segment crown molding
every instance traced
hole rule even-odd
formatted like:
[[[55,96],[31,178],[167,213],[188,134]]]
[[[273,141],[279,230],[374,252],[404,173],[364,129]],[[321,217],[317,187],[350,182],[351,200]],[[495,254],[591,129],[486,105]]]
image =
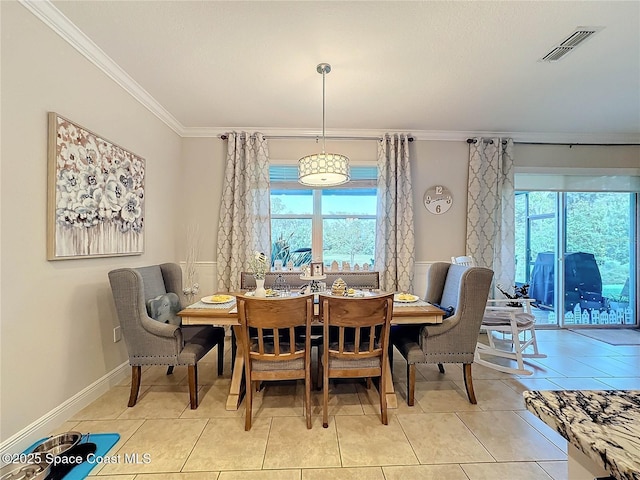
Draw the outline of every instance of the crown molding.
[[[86,58],[101,70],[174,131],[181,136],[184,129],[183,125],[156,100],[101,49],[48,0],[18,0],[22,5],[72,46]]]
[[[185,127],[154,98],[48,0],[18,0],[21,4],[101,70],[181,137],[216,137],[231,131],[258,131],[267,136],[296,136],[314,139],[321,135],[321,131],[314,129],[302,129],[296,128],[286,129],[253,127],[233,128]],[[640,133],[628,134],[600,134],[504,132],[436,131],[407,131],[415,140],[434,141],[464,141],[472,137],[496,137],[511,138],[516,142],[582,144],[640,144]],[[325,135],[333,137],[382,137],[385,133],[399,131],[395,129],[378,129],[374,130],[354,129],[328,130]]]

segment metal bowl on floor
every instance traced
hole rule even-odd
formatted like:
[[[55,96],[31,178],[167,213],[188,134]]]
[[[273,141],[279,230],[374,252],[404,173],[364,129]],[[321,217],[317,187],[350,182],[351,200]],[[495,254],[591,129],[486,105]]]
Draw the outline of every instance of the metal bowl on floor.
[[[43,480],[50,474],[51,465],[47,463],[12,463],[5,466],[0,469],[0,480]]]
[[[36,447],[33,451],[33,453],[40,453],[44,455],[50,454],[56,456],[60,455],[78,444],[82,438],[82,434],[80,432],[71,431],[52,436]]]

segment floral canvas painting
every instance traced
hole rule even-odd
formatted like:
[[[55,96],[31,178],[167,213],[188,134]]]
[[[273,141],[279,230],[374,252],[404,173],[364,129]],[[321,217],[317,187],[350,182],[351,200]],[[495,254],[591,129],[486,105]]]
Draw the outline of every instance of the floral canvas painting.
[[[48,260],[142,254],[144,249],[144,193],[145,163],[144,159],[55,113],[49,113],[49,199]]]

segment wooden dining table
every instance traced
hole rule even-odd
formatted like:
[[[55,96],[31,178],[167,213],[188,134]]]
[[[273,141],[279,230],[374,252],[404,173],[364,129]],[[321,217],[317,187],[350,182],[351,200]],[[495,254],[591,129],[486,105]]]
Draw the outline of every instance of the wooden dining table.
[[[181,310],[178,314],[182,319],[182,325],[204,325],[227,326],[232,327],[234,336],[239,339],[240,327],[236,302],[232,302],[222,308],[203,304],[199,302]],[[435,324],[442,323],[444,313],[441,309],[422,301],[411,303],[402,303],[394,302],[393,308],[392,325],[411,324]],[[239,341],[232,369],[232,375],[230,389],[226,404],[226,410],[237,410],[244,394],[242,389],[244,370],[244,356]],[[397,408],[398,403],[393,381],[388,381],[386,395],[388,408]],[[322,324],[317,315],[318,306],[316,303],[315,308],[314,324],[318,325]],[[388,378],[392,378],[390,366],[388,363],[385,367]],[[236,297],[246,292],[225,294]],[[372,292],[376,294],[382,292]]]

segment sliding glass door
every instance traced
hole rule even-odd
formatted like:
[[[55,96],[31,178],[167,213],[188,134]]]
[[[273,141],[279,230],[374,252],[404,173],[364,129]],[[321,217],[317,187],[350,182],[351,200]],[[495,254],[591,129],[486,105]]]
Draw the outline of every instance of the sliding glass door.
[[[629,326],[637,324],[635,307],[637,287],[637,201],[636,194],[599,192],[564,192],[529,191],[516,193],[516,283],[530,284],[529,295],[537,300],[536,318],[539,325],[570,327],[597,326]]]

